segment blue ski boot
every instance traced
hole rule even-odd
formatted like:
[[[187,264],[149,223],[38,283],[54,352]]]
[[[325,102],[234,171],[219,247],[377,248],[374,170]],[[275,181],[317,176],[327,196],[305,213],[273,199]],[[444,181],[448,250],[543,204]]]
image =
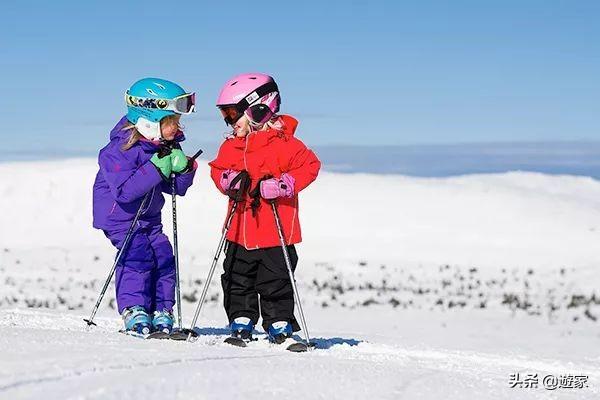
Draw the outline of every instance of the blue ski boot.
[[[124,321],[126,331],[131,331],[139,334],[146,335],[151,332],[151,321],[150,317],[146,311],[142,306],[133,306],[123,310],[122,317]]]
[[[172,312],[167,310],[163,310],[161,311],[155,311],[153,316],[152,325],[155,332],[162,332],[168,334],[172,333],[173,328],[173,324],[174,318]]]
[[[252,333],[254,326],[250,318],[244,317],[238,317],[230,324],[231,336],[225,339],[225,343],[240,347],[246,347],[248,342],[252,341]]]
[[[291,337],[293,332],[292,330],[292,326],[289,322],[285,321],[278,321],[271,324],[268,328],[268,333],[269,341],[277,344],[281,344]]]
[[[244,317],[239,317],[234,319],[230,326],[231,330],[231,336],[234,337],[239,338],[243,340],[248,341],[252,340],[252,333],[254,326],[250,318]]]

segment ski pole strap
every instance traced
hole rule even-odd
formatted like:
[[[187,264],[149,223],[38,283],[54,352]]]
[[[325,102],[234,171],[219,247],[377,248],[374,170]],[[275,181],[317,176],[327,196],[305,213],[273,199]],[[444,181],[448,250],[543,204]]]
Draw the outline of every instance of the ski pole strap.
[[[250,186],[250,177],[247,171],[242,171],[236,176],[231,180],[230,187],[235,187],[239,181],[240,185],[237,190],[232,189],[228,190],[227,194],[230,198],[236,202],[240,202],[240,201],[244,200],[245,193],[247,192]]]
[[[256,213],[258,209],[260,206],[260,198],[261,200],[260,189],[261,183],[266,180],[273,178],[273,176],[271,175],[265,175],[259,180],[254,188],[249,193],[249,195],[252,199],[251,206],[253,217],[256,217]]]

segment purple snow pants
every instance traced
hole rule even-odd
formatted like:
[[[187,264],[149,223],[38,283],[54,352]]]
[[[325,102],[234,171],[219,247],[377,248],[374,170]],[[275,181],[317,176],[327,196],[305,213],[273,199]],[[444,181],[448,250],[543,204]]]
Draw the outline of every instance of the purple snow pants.
[[[175,301],[175,292],[176,280],[173,249],[167,237],[163,232],[161,223],[145,226],[138,226],[130,239],[129,243],[116,268],[116,296],[119,314],[126,308],[133,306],[143,306],[148,313],[165,310],[172,311]],[[105,234],[119,250],[125,238],[126,231],[105,231]]]

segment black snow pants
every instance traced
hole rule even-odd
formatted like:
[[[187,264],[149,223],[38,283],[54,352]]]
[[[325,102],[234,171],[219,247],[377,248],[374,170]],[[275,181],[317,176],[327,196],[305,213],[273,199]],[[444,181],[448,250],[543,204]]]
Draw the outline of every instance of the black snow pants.
[[[274,247],[252,250],[247,250],[241,245],[228,241],[224,263],[224,273],[220,276],[224,294],[224,305],[230,324],[236,317],[248,317],[256,325],[262,313],[262,325],[266,332],[271,323],[278,321],[286,321],[291,322],[294,332],[299,331],[300,327],[294,316],[294,300],[293,291],[281,247]],[[295,271],[298,259],[294,245],[287,246],[292,267]]]

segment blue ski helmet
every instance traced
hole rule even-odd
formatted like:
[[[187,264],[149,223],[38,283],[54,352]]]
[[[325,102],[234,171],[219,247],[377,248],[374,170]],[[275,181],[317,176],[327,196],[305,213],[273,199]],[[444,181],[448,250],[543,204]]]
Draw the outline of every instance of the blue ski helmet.
[[[177,114],[173,111],[160,109],[156,107],[149,107],[146,104],[134,101],[133,97],[147,99],[162,99],[171,100],[186,94],[185,90],[175,83],[167,80],[156,78],[144,78],[134,83],[127,91],[125,95],[128,111],[126,117],[133,124],[137,124],[139,118],[143,118],[151,122],[157,123],[166,116]]]

